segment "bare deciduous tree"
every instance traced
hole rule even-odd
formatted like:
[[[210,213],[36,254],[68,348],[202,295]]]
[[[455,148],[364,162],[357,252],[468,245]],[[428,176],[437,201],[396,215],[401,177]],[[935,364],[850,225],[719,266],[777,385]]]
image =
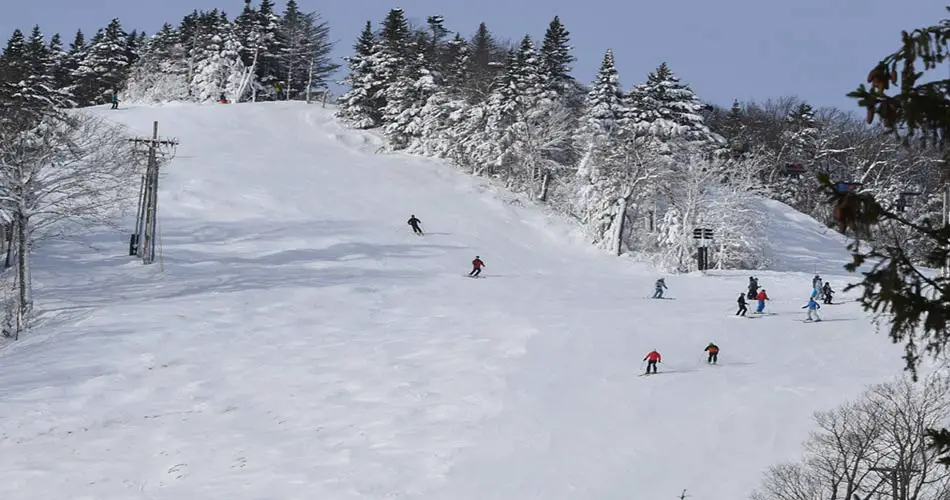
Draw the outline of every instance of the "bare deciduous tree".
[[[128,203],[134,195],[134,174],[130,148],[122,129],[89,115],[78,114],[66,116],[54,115],[28,130],[0,129],[0,211],[13,227],[17,263],[14,279],[17,285],[13,336],[18,334],[29,325],[29,314],[32,309],[30,254],[34,245],[44,237],[76,231],[80,228],[109,223]]]
[[[870,498],[879,494],[893,497],[897,500],[945,500],[950,497],[950,471],[936,464],[937,450],[927,447],[926,430],[943,424],[950,412],[950,383],[938,376],[933,376],[919,386],[904,378],[892,383],[873,386],[856,402],[846,404],[834,410],[816,414],[817,429],[805,444],[805,456],[799,463],[775,465],[767,471],[759,490],[753,493],[752,500],[851,500],[855,498]]]

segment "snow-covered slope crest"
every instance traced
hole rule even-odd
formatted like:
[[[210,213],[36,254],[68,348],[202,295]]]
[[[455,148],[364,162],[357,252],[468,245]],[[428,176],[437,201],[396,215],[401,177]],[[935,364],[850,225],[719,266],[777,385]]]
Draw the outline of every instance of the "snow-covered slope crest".
[[[752,320],[732,317],[736,294],[744,289],[745,277],[668,276],[670,300],[645,300],[658,274],[569,239],[573,226],[536,208],[508,204],[482,182],[434,160],[398,154],[380,155],[377,137],[338,126],[327,109],[293,103],[272,104],[143,107],[103,113],[142,134],[158,119],[162,134],[180,138],[179,155],[161,180],[161,263],[145,268],[124,255],[128,235],[105,232],[45,247],[34,270],[44,328],[0,356],[0,492],[0,498],[204,499],[592,499],[673,498],[684,489],[697,498],[743,498],[772,461],[794,457],[811,427],[809,417],[900,371],[900,351],[872,333],[860,310],[849,302],[827,307],[823,324],[803,324],[801,308],[809,283],[801,274],[763,275],[773,315]],[[659,376],[639,377],[642,357],[653,348],[664,354]],[[722,347],[720,366],[707,366],[702,349],[712,340]],[[464,278],[476,254],[488,264],[481,279]],[[405,221],[412,213],[422,219],[426,236],[414,236]]]
[[[766,234],[769,245],[766,250],[772,271],[832,275],[848,274],[843,267],[852,260],[847,250],[848,241],[846,237],[825,226],[810,216],[802,213],[779,201],[760,198],[757,202],[760,208],[761,216],[766,222]]]

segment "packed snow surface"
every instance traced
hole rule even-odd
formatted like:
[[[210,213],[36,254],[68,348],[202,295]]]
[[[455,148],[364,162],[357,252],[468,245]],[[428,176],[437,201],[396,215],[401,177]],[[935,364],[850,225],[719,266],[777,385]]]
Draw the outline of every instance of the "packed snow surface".
[[[574,236],[569,224],[438,161],[400,154],[377,154],[382,142],[371,133],[348,130],[335,122],[329,108],[284,104],[185,106],[95,111],[129,126],[134,134],[150,134],[152,121],[182,142],[176,160],[164,168],[160,200],[160,262],[148,267],[126,255],[128,235],[105,231],[41,248],[35,272],[42,326],[0,356],[0,499],[443,499],[447,500],[672,499],[685,490],[695,498],[731,500],[745,497],[771,462],[795,458],[811,426],[810,415],[856,396],[863,386],[900,374],[900,353],[872,328],[857,305],[839,293],[819,324],[802,323],[814,268],[838,270],[848,256],[814,221],[773,203],[763,213],[777,222],[771,252],[777,271],[758,273],[774,314],[754,319],[734,318],[735,300],[746,288],[748,273],[727,272],[667,277],[669,300],[648,300],[657,272],[596,250]],[[663,354],[659,375],[642,377],[642,358],[654,348]],[[706,365],[703,349],[710,340],[722,347],[719,367]],[[465,277],[476,254],[487,263],[483,280]],[[422,219],[426,237],[414,236],[406,221],[412,213]],[[853,277],[824,275],[837,290]]]

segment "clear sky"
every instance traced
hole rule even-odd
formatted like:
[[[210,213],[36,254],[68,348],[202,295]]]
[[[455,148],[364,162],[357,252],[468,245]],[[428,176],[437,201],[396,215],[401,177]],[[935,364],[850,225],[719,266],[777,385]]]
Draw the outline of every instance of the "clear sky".
[[[386,0],[297,0],[302,9],[319,11],[330,24],[338,58],[347,54],[366,20],[378,24],[390,8],[402,7],[410,19],[422,25],[428,15],[443,14],[448,28],[468,36],[483,20],[498,38],[517,40],[527,33],[540,38],[552,17],[558,14],[570,32],[576,58],[574,76],[587,83],[594,77],[606,48],[613,48],[624,88],[644,80],[649,72],[664,61],[706,101],[728,106],[734,98],[758,100],[794,94],[818,106],[855,107],[844,95],[861,84],[875,62],[899,47],[900,31],[932,24],[945,17],[948,0],[638,0],[477,0]],[[91,34],[117,16],[127,30],[140,29],[152,34],[166,21],[176,25],[190,10],[219,8],[233,17],[243,8],[243,0],[28,0],[7,3],[0,18],[0,35],[5,41],[14,28],[28,29],[38,23],[45,33],[61,32],[67,44],[78,27]]]

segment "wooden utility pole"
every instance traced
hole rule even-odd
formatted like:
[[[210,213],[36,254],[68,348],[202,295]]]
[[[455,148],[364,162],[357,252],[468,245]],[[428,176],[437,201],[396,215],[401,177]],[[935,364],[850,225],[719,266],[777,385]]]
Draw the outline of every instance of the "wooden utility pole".
[[[156,120],[153,124],[153,133],[151,138],[141,137],[130,139],[138,148],[143,148],[147,156],[146,172],[143,176],[141,185],[135,232],[130,239],[130,255],[136,255],[142,258],[143,264],[150,264],[154,262],[157,227],[158,182],[160,161],[168,161],[173,155],[174,148],[178,146],[178,141],[174,139],[160,139],[158,135],[158,124]]]

